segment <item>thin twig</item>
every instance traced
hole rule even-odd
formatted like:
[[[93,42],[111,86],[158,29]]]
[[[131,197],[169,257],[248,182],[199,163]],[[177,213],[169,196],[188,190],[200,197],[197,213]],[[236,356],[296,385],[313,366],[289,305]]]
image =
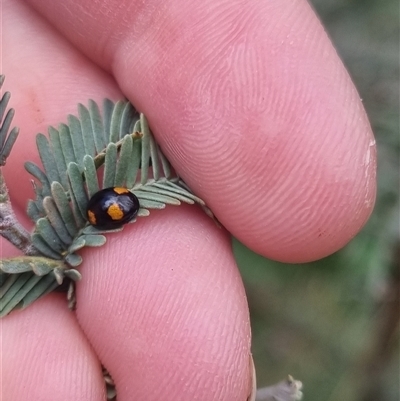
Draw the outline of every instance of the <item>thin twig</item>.
[[[36,248],[32,244],[30,234],[18,221],[13,210],[6,185],[1,170],[0,173],[0,235],[9,241],[26,255],[37,255],[39,254]]]
[[[94,157],[94,162],[96,169],[97,169],[104,164],[106,155],[107,149],[105,149],[100,152]],[[133,140],[137,140],[142,138],[144,133],[136,131],[130,134]],[[119,151],[121,147],[124,140],[124,138],[123,138],[114,144],[116,145],[118,151]]]
[[[256,401],[297,401],[301,399],[303,395],[301,391],[302,387],[302,383],[300,381],[294,380],[292,376],[289,375],[287,379],[274,385],[263,388],[257,390],[256,397]]]

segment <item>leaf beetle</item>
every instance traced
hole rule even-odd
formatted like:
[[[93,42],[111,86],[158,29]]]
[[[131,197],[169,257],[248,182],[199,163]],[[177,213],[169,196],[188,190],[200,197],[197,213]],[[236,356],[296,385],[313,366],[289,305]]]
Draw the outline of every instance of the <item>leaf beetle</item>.
[[[93,195],[88,202],[86,212],[88,222],[93,226],[100,229],[112,229],[120,227],[135,218],[139,210],[139,201],[137,197],[126,188],[122,187],[110,187],[101,190]]]

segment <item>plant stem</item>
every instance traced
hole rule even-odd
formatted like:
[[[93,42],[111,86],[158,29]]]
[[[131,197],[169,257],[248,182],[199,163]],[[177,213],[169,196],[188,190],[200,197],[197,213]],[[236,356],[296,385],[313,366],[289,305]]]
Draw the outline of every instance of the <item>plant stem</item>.
[[[302,383],[299,381],[293,379],[290,375],[287,379],[272,386],[265,387],[257,390],[256,397],[256,401],[296,401],[302,399],[302,392],[300,391],[302,387]]]
[[[20,224],[16,217],[12,207],[2,172],[0,171],[0,235],[6,239],[19,249],[26,255],[39,255],[38,251],[32,245],[29,232]]]

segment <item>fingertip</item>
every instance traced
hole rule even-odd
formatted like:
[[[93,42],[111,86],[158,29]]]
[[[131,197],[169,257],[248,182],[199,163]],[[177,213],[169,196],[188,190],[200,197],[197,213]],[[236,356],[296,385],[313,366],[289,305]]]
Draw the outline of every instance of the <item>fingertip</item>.
[[[116,382],[118,395],[121,400],[171,400],[184,399],[225,400],[242,400],[248,395],[249,381],[250,330],[247,304],[242,282],[233,258],[229,239],[224,231],[220,229],[200,210],[193,206],[180,206],[167,208],[135,223],[119,235],[111,236],[106,247],[87,254],[83,272],[85,282],[78,290],[78,317],[91,342]]]
[[[100,364],[78,325],[73,313],[68,309],[65,298],[59,294],[51,294],[37,301],[24,310],[12,312],[9,316],[4,317],[0,326],[2,333],[1,353],[2,383],[1,393],[5,400],[21,401],[28,400],[74,400],[81,399],[97,401],[105,399],[105,389]]]
[[[356,89],[318,19],[307,2],[260,2],[245,6],[239,2],[231,4],[228,14],[223,3],[216,6],[212,15],[205,12],[202,4],[194,12],[190,5],[173,8],[173,16],[161,14],[157,17],[158,29],[144,31],[150,45],[138,48],[133,45],[133,52],[116,50],[115,75],[128,95],[146,114],[163,149],[179,173],[196,193],[203,197],[225,227],[250,248],[267,257],[285,262],[307,262],[327,256],[347,244],[362,228],[372,212],[376,194],[376,152],[373,134]],[[161,33],[175,23],[180,27],[181,39],[171,44]],[[138,57],[137,50],[144,56]]]

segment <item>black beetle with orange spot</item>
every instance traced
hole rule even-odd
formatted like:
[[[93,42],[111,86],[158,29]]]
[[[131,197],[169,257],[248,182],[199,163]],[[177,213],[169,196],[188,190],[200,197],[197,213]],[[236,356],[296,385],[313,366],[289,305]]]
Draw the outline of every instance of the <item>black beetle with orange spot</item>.
[[[126,188],[120,187],[109,187],[111,188],[106,188],[94,194],[90,199],[87,206],[87,218],[90,224],[95,227],[101,229],[112,229],[117,228],[127,223],[137,216],[139,208],[139,199]]]

